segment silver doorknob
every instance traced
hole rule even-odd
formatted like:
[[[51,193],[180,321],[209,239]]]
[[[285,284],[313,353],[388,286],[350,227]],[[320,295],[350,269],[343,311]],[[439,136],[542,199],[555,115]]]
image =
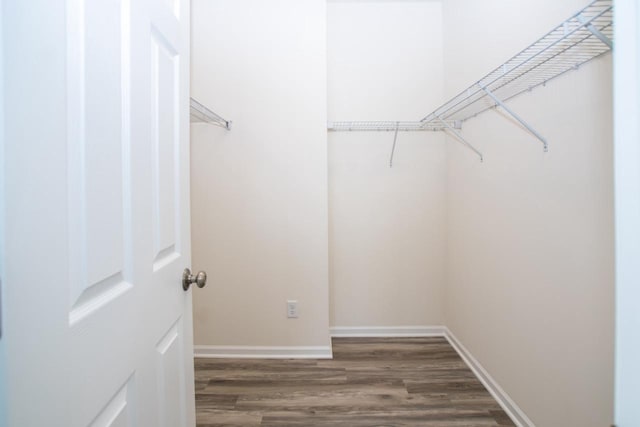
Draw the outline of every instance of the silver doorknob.
[[[190,269],[186,268],[183,272],[182,279],[182,286],[184,291],[188,290],[192,284],[196,284],[199,288],[203,288],[206,284],[207,276],[206,272],[202,271],[198,272],[195,276],[191,273]]]

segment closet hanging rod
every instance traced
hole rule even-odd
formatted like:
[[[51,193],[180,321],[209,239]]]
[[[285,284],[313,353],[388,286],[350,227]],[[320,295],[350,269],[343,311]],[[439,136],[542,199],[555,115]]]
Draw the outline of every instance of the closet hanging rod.
[[[230,131],[232,122],[225,119],[220,116],[212,111],[202,104],[197,101],[193,98],[190,98],[190,116],[191,122],[199,122],[206,123],[222,127]]]
[[[445,120],[462,122],[500,104],[488,94],[504,102],[524,92],[529,91],[571,70],[576,69],[585,63],[610,51],[613,45],[613,0],[595,0],[528,47],[422,119],[426,123],[434,123],[440,118]]]
[[[333,122],[328,122],[327,129],[330,131],[369,131],[392,132],[401,131],[405,132],[420,131],[442,131],[446,127],[441,123],[427,123],[419,121],[337,121]],[[457,123],[453,122],[447,122],[449,126],[456,128],[460,128],[460,123]]]

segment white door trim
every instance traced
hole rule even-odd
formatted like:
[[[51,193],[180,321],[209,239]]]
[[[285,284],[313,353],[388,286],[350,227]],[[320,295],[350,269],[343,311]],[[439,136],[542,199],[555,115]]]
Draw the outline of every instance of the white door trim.
[[[640,406],[637,401],[640,394],[640,369],[637,363],[640,358],[640,342],[637,337],[640,326],[640,220],[640,11],[639,2],[632,0],[619,0],[615,6],[616,44],[614,54],[614,157],[616,252],[616,326],[615,371],[615,422],[617,427],[632,427],[640,425]]]

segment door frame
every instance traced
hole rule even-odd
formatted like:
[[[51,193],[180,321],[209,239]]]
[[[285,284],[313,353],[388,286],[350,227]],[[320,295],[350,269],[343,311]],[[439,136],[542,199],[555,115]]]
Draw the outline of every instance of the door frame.
[[[614,11],[615,15],[614,87],[614,169],[615,219],[616,305],[615,384],[614,402],[616,427],[632,427],[640,424],[640,407],[637,400],[640,395],[640,369],[636,363],[640,358],[640,342],[637,337],[640,326],[640,250],[640,33],[640,7],[635,0],[616,0]]]

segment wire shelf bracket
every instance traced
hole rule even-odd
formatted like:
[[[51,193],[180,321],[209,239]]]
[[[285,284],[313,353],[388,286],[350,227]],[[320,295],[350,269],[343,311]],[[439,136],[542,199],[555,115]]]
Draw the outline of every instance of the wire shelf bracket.
[[[547,152],[548,150],[548,145],[547,140],[543,137],[530,125],[523,119],[512,110],[505,105],[502,100],[495,96],[487,87],[483,88],[487,95],[488,95],[509,114],[528,130],[532,134],[543,143],[544,151]]]
[[[613,49],[613,44],[612,40],[596,28],[593,24],[589,23],[587,18],[580,14],[575,16],[579,22],[583,23],[589,31],[604,43],[611,49]]]
[[[614,47],[613,14],[613,0],[595,0],[522,51],[422,119],[427,126],[452,122],[461,124],[485,111],[499,106],[503,109],[543,143],[544,151],[548,151],[548,144],[545,138],[523,119],[505,105],[507,101],[516,96],[540,86],[572,70],[578,69],[581,65],[611,51]],[[458,131],[456,137],[462,142]]]
[[[482,153],[478,150],[463,137],[456,129],[452,127],[439,117],[438,119],[455,138],[464,146],[474,152],[479,156],[481,162],[483,162],[483,157]]]
[[[228,130],[232,129],[231,128],[232,122],[225,119],[218,115],[202,104],[197,101],[193,98],[190,98],[190,121],[192,122],[206,123],[222,127]]]
[[[392,168],[393,164],[393,159],[396,145],[398,132],[399,130],[399,122],[396,126],[396,131],[395,129],[394,137],[391,154],[390,153],[390,158],[389,167]]]

